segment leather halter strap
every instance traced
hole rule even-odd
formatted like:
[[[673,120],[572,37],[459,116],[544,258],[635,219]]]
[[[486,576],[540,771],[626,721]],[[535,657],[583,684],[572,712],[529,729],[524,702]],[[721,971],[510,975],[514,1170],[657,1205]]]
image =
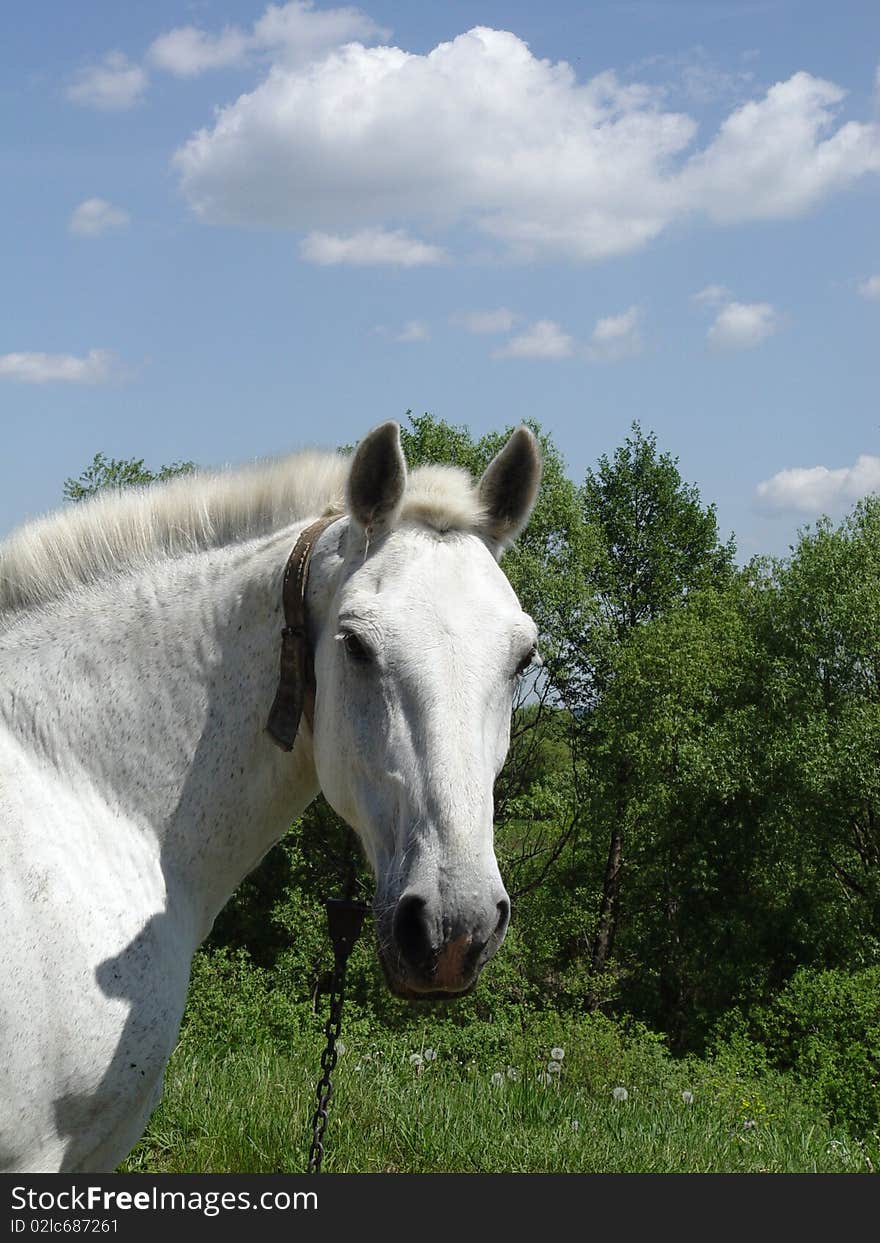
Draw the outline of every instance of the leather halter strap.
[[[309,640],[306,613],[306,595],[311,557],[315,545],[321,534],[342,515],[334,514],[317,520],[305,529],[296,542],[286,565],[283,582],[282,597],[285,622],[282,632],[279,684],[266,726],[271,739],[283,750],[292,751],[304,711],[310,728],[313,727],[315,692],[314,656]]]

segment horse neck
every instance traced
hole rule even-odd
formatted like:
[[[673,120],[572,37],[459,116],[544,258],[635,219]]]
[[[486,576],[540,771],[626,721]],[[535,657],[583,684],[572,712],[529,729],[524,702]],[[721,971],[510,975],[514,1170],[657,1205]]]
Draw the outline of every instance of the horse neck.
[[[68,782],[86,789],[109,809],[108,826],[116,834],[127,830],[154,840],[167,889],[191,904],[197,935],[204,936],[229,895],[318,791],[308,729],[303,726],[292,754],[283,753],[266,737],[265,724],[277,682],[281,617],[281,577],[295,532],[161,564],[79,594],[60,612],[31,618],[23,634],[8,636],[5,645],[21,638],[16,666],[17,710],[11,724]]]

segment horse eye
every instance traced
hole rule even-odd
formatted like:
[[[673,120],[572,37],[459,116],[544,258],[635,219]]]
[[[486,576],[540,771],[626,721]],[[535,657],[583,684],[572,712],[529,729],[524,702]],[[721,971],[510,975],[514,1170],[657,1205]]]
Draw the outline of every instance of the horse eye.
[[[369,652],[360,639],[353,632],[348,632],[344,635],[343,642],[347,655],[357,664],[368,664],[371,658]]]
[[[537,645],[534,645],[521,660],[518,665],[516,671],[516,675],[520,677],[534,664],[540,664],[540,659],[538,655]]]

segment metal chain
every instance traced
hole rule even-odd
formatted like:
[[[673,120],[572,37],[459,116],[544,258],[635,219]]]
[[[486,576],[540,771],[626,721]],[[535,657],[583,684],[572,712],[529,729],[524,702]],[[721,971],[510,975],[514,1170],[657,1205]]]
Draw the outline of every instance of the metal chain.
[[[324,1152],[323,1137],[327,1122],[329,1104],[333,1089],[331,1079],[338,1058],[336,1043],[340,1035],[344,995],[345,963],[337,959],[331,986],[330,1003],[330,1015],[325,1025],[326,1045],[321,1057],[322,1076],[316,1087],[317,1106],[312,1121],[312,1138],[308,1166],[308,1173],[319,1173]]]
[[[366,908],[363,904],[344,900],[330,900],[327,904],[328,918],[335,956],[330,995],[330,1011],[325,1027],[326,1045],[321,1058],[322,1076],[316,1087],[317,1107],[312,1118],[312,1138],[307,1169],[309,1173],[320,1173],[324,1150],[323,1138],[327,1123],[329,1104],[333,1091],[331,1076],[336,1066],[338,1055],[336,1046],[340,1036],[345,989],[346,970],[348,957],[359,934]]]

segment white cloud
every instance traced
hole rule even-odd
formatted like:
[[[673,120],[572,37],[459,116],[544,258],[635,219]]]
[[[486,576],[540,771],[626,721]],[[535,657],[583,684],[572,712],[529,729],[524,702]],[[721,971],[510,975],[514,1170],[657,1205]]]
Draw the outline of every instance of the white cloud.
[[[663,76],[665,94],[680,94],[695,104],[703,106],[721,101],[741,101],[754,86],[755,72],[748,69],[727,71],[714,61],[704,47],[697,45],[677,54],[655,54],[640,60],[628,68],[625,76],[630,77],[648,70],[655,76],[659,72]],[[744,62],[751,58],[742,55]]]
[[[859,294],[864,298],[870,300],[880,300],[880,274],[876,274],[859,283],[858,290]]]
[[[495,310],[489,311],[457,312],[450,317],[453,325],[462,328],[466,331],[475,335],[482,335],[510,332],[520,317],[516,313],[504,307]]]
[[[306,64],[292,62],[277,51],[265,81],[218,112],[213,125],[194,134],[174,156],[184,192],[195,212],[207,221],[350,234],[370,227],[475,228],[520,258],[559,255],[588,260],[632,252],[675,222],[700,211],[723,223],[800,214],[868,172],[880,171],[880,125],[836,121],[843,94],[837,86],[801,72],[732,112],[703,151],[692,151],[698,125],[690,115],[663,109],[662,91],[643,85],[625,85],[611,72],[579,84],[570,65],[536,58],[522,40],[507,32],[478,27],[422,55],[352,42]]]
[[[100,198],[91,198],[83,202],[74,210],[69,223],[69,231],[75,235],[87,237],[98,237],[108,232],[126,227],[130,220],[129,214],[124,210]]]
[[[370,41],[378,38],[387,39],[391,33],[356,7],[348,6],[337,8],[315,10],[313,0],[296,0],[282,5],[269,4],[263,16],[253,26],[253,40],[256,48],[266,50],[288,63],[297,64],[313,60],[330,49],[353,40]]]
[[[492,354],[495,358],[522,358],[548,360],[556,360],[570,357],[573,351],[573,341],[571,336],[564,332],[558,324],[550,320],[540,320],[531,325],[520,334],[514,337],[504,346]]]
[[[695,48],[690,61],[682,65],[681,74],[681,82],[684,92],[694,103],[701,105],[735,98],[740,99],[751,87],[755,79],[755,73],[750,70],[742,70],[731,73],[724,70],[711,62],[702,48]]]
[[[710,284],[692,296],[692,301],[702,305],[713,306],[717,306],[731,299],[731,291],[725,286],[718,284]]]
[[[349,44],[302,70],[275,65],[262,85],[219,112],[215,125],[196,134],[174,157],[185,193],[196,212],[205,219],[230,224],[262,224],[311,231],[318,222],[335,230],[370,227],[390,219],[434,227],[466,221],[523,253],[552,250],[587,258],[631,250],[665,227],[668,195],[658,176],[659,165],[687,144],[696,128],[689,118],[658,114],[647,106],[647,91],[620,85],[611,74],[579,87],[569,66],[537,60],[515,35],[481,28],[438,46],[427,55],[411,55],[398,48]],[[633,182],[639,186],[639,203],[633,202]]]
[[[406,323],[403,329],[395,338],[396,342],[407,343],[422,342],[430,339],[430,330],[428,325],[424,321],[416,320],[411,320]]]
[[[85,357],[37,352],[23,353],[11,353],[0,356],[0,378],[24,383],[39,384],[54,382],[94,385],[107,383],[117,377],[117,363],[112,354],[104,350],[92,349]]]
[[[756,500],[759,508],[769,512],[790,512],[808,514],[831,513],[871,493],[880,492],[880,456],[860,455],[854,466],[832,469],[822,466],[786,469],[757,485]]]
[[[791,217],[803,214],[822,198],[845,187],[866,173],[880,171],[880,125],[849,122],[834,130],[836,110],[847,92],[829,82],[800,71],[786,81],[775,84],[762,99],[748,102],[731,113],[708,148],[694,157],[682,173],[681,186],[687,198],[720,223]]]
[[[295,0],[281,5],[270,4],[248,33],[238,26],[226,25],[218,35],[193,26],[179,27],[159,36],[148,49],[148,58],[155,66],[182,78],[198,76],[206,71],[246,65],[256,56],[266,55],[287,65],[306,64],[335,47],[354,39],[368,40],[388,34],[365,14],[353,7],[315,10],[312,0]]]
[[[587,348],[587,356],[594,361],[610,362],[619,361],[636,355],[641,352],[642,345],[640,333],[640,311],[637,306],[633,306],[619,315],[602,318],[597,321]]]
[[[780,328],[780,315],[769,303],[753,303],[749,304],[733,301],[722,307],[707,334],[708,345],[715,351],[737,351],[755,347],[775,333]]]
[[[347,237],[318,232],[311,233],[300,243],[300,254],[306,260],[323,265],[348,264],[358,266],[390,265],[408,268],[443,263],[446,257],[442,248],[412,238],[402,230],[365,229]]]
[[[225,68],[245,62],[250,48],[250,41],[247,35],[237,27],[226,26],[219,35],[212,35],[191,25],[174,29],[156,38],[148,49],[147,56],[153,65],[182,78],[195,77],[208,70]]]
[[[143,68],[130,62],[122,51],[110,51],[100,63],[81,70],[67,90],[67,97],[74,103],[103,110],[126,110],[139,101],[148,83],[148,77]]]

